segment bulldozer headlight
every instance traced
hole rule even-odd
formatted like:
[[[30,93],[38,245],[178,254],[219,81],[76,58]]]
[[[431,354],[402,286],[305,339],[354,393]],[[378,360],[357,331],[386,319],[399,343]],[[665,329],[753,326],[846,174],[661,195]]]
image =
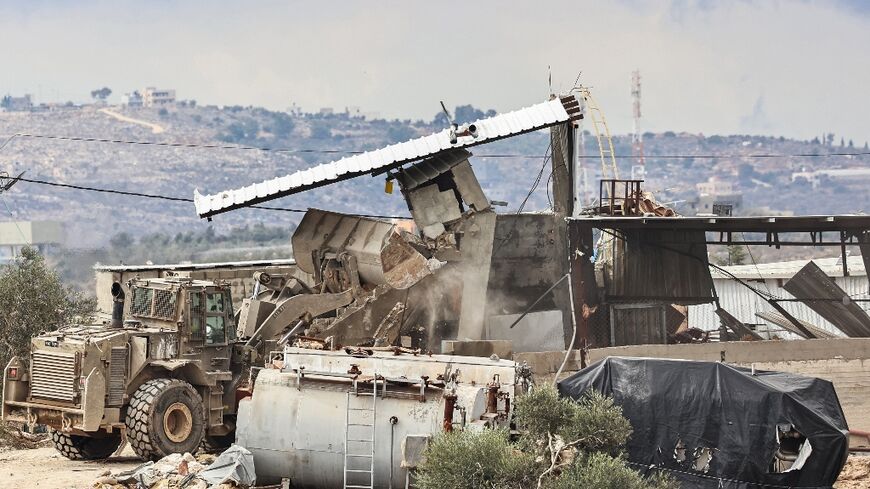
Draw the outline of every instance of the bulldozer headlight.
[[[10,380],[18,380],[18,368],[16,367],[10,367],[8,370],[7,374],[7,378]]]

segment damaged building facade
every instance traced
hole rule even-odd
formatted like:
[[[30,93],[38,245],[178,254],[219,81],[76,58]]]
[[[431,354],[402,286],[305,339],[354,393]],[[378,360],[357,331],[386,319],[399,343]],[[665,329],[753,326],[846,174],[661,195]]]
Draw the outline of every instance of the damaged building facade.
[[[572,123],[582,117],[576,96],[553,97],[550,101],[462,126],[455,124],[443,132],[346,158],[247,187],[206,196],[195,193],[196,210],[203,218],[363,175],[383,175],[399,184],[418,232],[412,233],[386,221],[310,209],[293,236],[294,255],[302,275],[293,278],[302,284],[325,283],[326,287],[316,294],[350,292],[351,299],[334,318],[311,319],[314,332],[362,330],[368,333],[389,327],[383,321],[398,321],[397,328],[405,335],[421,337],[414,345],[436,352],[443,350],[442,340],[474,340],[509,338],[508,319],[522,313],[545,314],[555,326],[556,341],[549,342],[561,350],[571,338],[574,329],[568,288],[550,289],[567,271],[567,222],[574,205],[570,147],[574,147]],[[497,215],[473,172],[469,147],[551,127],[554,197],[557,203],[553,213]],[[526,344],[528,350],[541,350],[541,344]]]

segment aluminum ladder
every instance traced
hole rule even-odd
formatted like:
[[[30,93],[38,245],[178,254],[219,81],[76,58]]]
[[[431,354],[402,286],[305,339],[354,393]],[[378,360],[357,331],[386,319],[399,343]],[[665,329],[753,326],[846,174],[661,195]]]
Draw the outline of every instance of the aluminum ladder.
[[[344,476],[344,489],[374,489],[375,442],[378,387],[378,375],[374,376],[372,392],[359,392],[357,381],[354,380],[353,389],[347,392],[345,429]],[[370,396],[371,402],[366,401]],[[363,480],[367,474],[367,481]]]
[[[615,158],[614,148],[610,131],[603,113],[591,93],[588,87],[581,87],[580,92],[585,102],[586,111],[592,124],[599,150],[601,165],[601,179],[619,179],[619,173]]]

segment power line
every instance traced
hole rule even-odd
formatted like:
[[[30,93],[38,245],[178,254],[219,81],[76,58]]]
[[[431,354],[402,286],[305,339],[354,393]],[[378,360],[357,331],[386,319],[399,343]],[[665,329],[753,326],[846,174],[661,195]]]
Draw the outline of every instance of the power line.
[[[14,225],[18,231],[22,238],[25,243],[30,244],[30,242],[27,238],[18,224],[18,220],[9,206],[4,196],[0,192],[0,200],[2,200],[3,204],[11,218]]]
[[[51,135],[24,133],[15,133],[0,146],[0,150],[15,138],[25,138],[95,143],[121,144],[141,146],[151,146],[180,148],[254,151],[291,154],[346,154],[351,155],[364,153],[364,151],[352,150],[337,150],[304,148],[300,149],[223,144],[146,141]],[[823,158],[849,156],[870,156],[870,150],[859,152],[799,153],[708,154],[677,154],[663,155],[647,154],[647,158],[664,160],[671,159],[758,159],[781,158]],[[490,153],[474,155],[478,158],[515,159],[539,159],[546,155],[540,155],[512,153]],[[581,159],[599,159],[598,155],[577,155]],[[633,159],[634,155],[612,155],[617,159]]]
[[[63,183],[44,180],[25,178],[21,177],[18,181],[29,183],[62,188],[99,193],[103,193],[134,197],[154,199],[176,202],[191,203],[195,201],[190,198],[119,190]],[[297,213],[305,213],[308,209],[301,209],[253,205],[247,207],[256,209]],[[392,216],[365,214],[351,214],[360,217],[365,217],[383,219],[410,219],[409,217],[403,216]]]

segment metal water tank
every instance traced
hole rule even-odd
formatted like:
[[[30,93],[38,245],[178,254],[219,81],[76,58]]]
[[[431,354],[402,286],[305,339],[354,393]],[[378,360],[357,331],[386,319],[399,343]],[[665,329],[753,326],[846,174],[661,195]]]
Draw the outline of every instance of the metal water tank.
[[[286,476],[296,488],[343,488],[346,476],[348,485],[383,488],[405,487],[408,471],[416,464],[411,454],[420,441],[446,429],[477,428],[507,424],[515,389],[515,362],[505,360],[441,355],[401,355],[379,352],[360,358],[347,353],[286,348],[282,369],[263,369],[257,376],[253,396],[240,402],[236,442],[253,452],[258,484],[276,483]]]

